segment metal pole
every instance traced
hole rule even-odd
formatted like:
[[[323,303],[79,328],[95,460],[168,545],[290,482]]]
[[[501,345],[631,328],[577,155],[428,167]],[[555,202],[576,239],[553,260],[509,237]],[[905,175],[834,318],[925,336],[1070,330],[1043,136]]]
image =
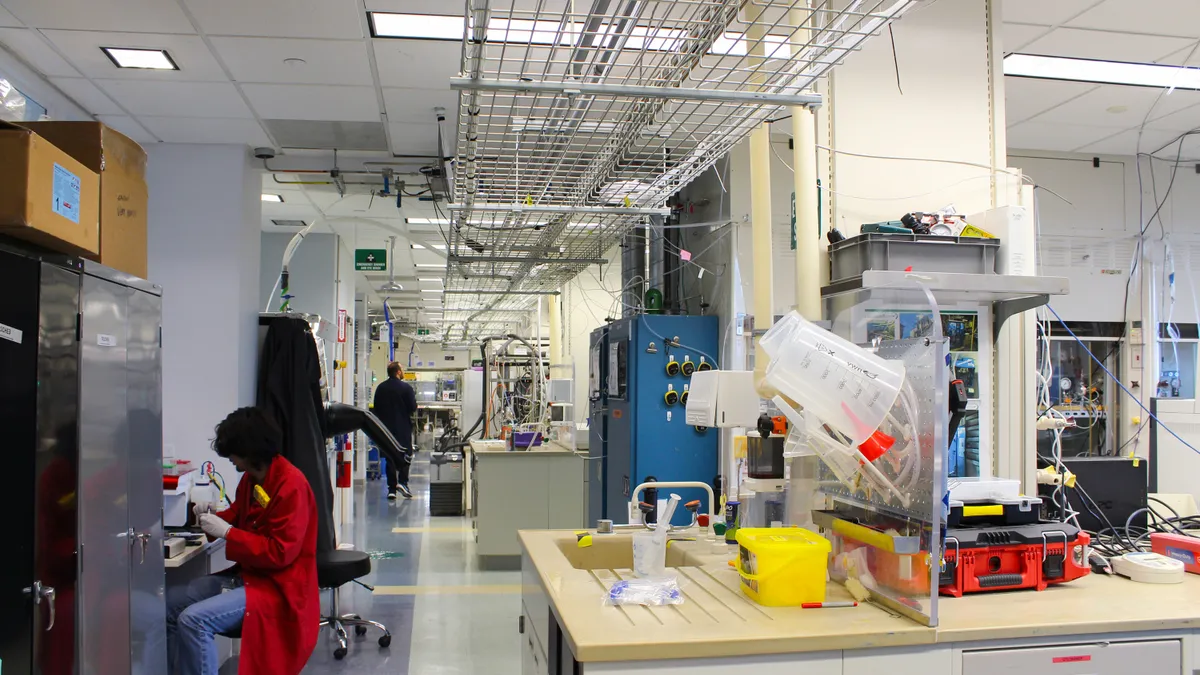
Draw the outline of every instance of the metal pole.
[[[448,258],[450,262],[459,263],[487,262],[496,263],[533,263],[537,264],[544,263],[573,264],[583,265],[602,264],[607,264],[609,260],[602,258],[543,258],[512,256],[473,256],[451,255]]]
[[[818,208],[816,141],[816,115],[806,107],[792,107],[795,228],[796,249],[795,264],[795,305],[798,312],[811,322],[823,320],[820,294],[822,238]],[[791,10],[792,24],[798,26],[813,19],[813,13],[805,7]],[[806,42],[811,30],[797,31],[795,38],[798,43]]]
[[[713,90],[676,87],[577,83],[568,83],[516,80],[491,80],[455,77],[450,79],[451,89],[474,91],[499,91],[529,93],[571,94],[716,102],[728,102],[801,106],[821,106],[823,98],[817,94],[778,94],[750,91]]]
[[[443,294],[483,295],[513,295],[517,296],[524,295],[542,295],[557,296],[560,292],[556,290],[502,290],[475,290],[453,289],[444,289]]]
[[[670,209],[666,207],[631,207],[544,205],[536,205],[489,203],[463,204],[448,204],[448,210],[458,212],[467,211],[515,213],[550,213],[589,214],[615,216],[622,215],[654,215],[665,216],[670,214]]]
[[[649,253],[648,274],[648,288],[656,289],[665,296],[664,282],[665,246],[663,228],[663,218],[659,216],[650,216],[650,226],[647,233]]]
[[[772,229],[770,124],[763,122],[750,134],[751,227],[753,263],[752,273],[754,300],[753,304],[754,326],[756,332],[767,330],[773,323],[774,302],[773,291],[773,252]],[[755,383],[760,383],[764,378],[768,359],[755,338]],[[747,37],[755,42],[755,56],[761,55],[763,50],[763,27],[753,24],[747,32]]]

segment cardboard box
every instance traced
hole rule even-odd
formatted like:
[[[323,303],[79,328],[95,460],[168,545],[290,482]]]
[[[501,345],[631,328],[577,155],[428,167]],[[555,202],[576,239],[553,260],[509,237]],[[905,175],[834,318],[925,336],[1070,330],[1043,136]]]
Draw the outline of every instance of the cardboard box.
[[[98,255],[88,256],[105,265],[141,278],[147,278],[147,226],[148,192],[145,180],[146,154],[143,148],[134,141],[99,122],[37,122],[23,124],[100,175],[100,241]]]
[[[71,156],[31,130],[0,121],[0,199],[0,233],[23,239],[52,250],[73,255],[93,256],[99,252],[99,176]]]

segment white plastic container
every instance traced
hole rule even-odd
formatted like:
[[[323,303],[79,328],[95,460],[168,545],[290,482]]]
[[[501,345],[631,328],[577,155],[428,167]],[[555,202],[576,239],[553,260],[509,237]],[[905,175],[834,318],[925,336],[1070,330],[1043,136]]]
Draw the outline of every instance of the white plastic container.
[[[793,310],[762,337],[761,345],[771,358],[766,374],[767,383],[849,438],[858,447],[873,437],[896,401],[905,377],[904,365],[897,361],[885,360],[809,322]],[[872,461],[876,456],[867,449],[863,451]]]
[[[653,531],[636,532],[632,536],[633,560],[633,567],[635,575],[640,578],[657,578],[665,575],[665,562],[666,544],[665,539],[660,539]]]

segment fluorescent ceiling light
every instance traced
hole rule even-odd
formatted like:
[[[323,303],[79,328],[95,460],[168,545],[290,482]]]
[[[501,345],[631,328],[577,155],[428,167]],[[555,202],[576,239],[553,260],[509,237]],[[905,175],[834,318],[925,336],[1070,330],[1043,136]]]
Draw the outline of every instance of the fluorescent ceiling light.
[[[445,268],[445,263],[415,263],[415,267],[422,268]]]
[[[148,49],[101,47],[102,50],[117,67],[122,68],[162,70],[180,70],[177,65],[165,50],[159,49]]]
[[[438,250],[445,250],[447,245],[441,244],[435,244],[430,247]],[[426,246],[421,244],[411,244],[411,249],[426,249]]]
[[[270,202],[281,203],[285,201],[282,196],[278,194],[273,194],[263,193],[261,196],[261,202]]]
[[[443,289],[421,289],[422,294],[423,293],[435,293],[439,294],[443,293]]]
[[[427,224],[443,225],[448,224],[448,221],[440,219],[422,218],[414,218],[410,217],[405,219],[407,224]]]
[[[433,278],[418,278],[418,281],[423,282],[431,282],[444,283],[442,277],[435,277]]]
[[[630,26],[614,23],[587,24],[580,22],[562,23],[558,21],[502,18],[494,17],[488,20],[485,40],[489,43],[508,44],[576,46],[586,36],[591,44],[607,44],[621,39],[626,50],[675,52],[686,50],[688,41],[699,41],[684,30],[657,25],[640,25]],[[462,41],[465,31],[473,27],[462,16],[377,12],[369,12],[373,37]],[[708,53],[717,55],[746,56],[749,43],[741,33],[727,33],[715,41]],[[764,53],[769,58],[788,58],[792,52],[788,36],[770,35],[764,37]],[[886,17],[895,14],[898,10],[894,8],[881,13]],[[907,5],[911,0],[898,0],[897,7]]]
[[[463,16],[455,16],[377,12],[368,12],[373,37],[450,40],[462,40],[465,27],[465,20]]]
[[[1027,54],[1011,54],[1004,58],[1004,72],[1007,76],[1141,86],[1196,90],[1200,89],[1200,69],[1178,66],[1031,55]]]

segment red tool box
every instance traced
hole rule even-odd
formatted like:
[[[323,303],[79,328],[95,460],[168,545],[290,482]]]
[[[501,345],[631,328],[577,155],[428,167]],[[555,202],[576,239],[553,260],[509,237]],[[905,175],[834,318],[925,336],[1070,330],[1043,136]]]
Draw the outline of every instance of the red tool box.
[[[1086,549],[1091,537],[1074,526],[1062,523],[1035,523],[1026,525],[948,529],[944,549],[945,565],[939,576],[940,594],[960,597],[965,593],[1026,589],[1044,590],[1048,585],[1072,581],[1090,573],[1090,567],[1086,560]]]

